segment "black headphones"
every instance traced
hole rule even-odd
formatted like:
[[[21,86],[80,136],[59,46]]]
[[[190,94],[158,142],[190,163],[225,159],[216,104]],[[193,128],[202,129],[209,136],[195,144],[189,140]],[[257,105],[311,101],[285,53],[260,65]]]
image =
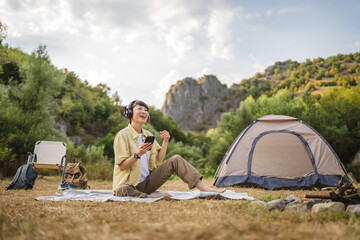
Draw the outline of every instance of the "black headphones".
[[[125,107],[125,109],[123,113],[123,116],[127,118],[131,121],[131,119],[133,116],[133,108],[135,103],[139,101],[137,100],[133,100],[135,101],[132,101],[129,105]],[[151,121],[150,120],[150,114],[148,110],[148,118],[147,122]]]

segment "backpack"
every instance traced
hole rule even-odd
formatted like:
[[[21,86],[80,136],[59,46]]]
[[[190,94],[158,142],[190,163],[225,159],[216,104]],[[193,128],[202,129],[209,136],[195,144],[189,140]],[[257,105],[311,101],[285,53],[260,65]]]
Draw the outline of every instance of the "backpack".
[[[68,163],[65,169],[64,175],[65,173],[64,179],[62,183],[68,186],[74,187],[77,188],[85,189],[89,187],[87,184],[88,180],[87,177],[86,168],[80,163]]]
[[[32,189],[34,184],[37,177],[37,172],[28,164],[24,164],[18,168],[13,181],[12,182],[6,189],[6,190],[17,189]]]

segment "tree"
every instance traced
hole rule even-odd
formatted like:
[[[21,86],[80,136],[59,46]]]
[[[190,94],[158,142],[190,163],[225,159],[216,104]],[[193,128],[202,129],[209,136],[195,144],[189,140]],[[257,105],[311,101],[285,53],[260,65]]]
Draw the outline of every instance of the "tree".
[[[0,142],[1,144],[0,155],[6,155],[5,158],[0,159],[0,167],[1,171],[4,176],[12,175],[20,165],[26,162],[26,152],[31,152],[36,142],[40,140],[53,140],[51,139],[63,140],[66,138],[56,127],[52,109],[54,109],[54,96],[64,78],[51,64],[45,46],[39,46],[27,59],[26,63],[20,68],[20,74],[24,82],[18,86],[13,86],[9,88],[4,87],[0,88],[1,92],[0,103],[1,114],[0,121]]]
[[[66,70],[62,72],[66,77],[56,98],[56,111],[59,118],[65,119],[69,128],[67,133],[71,136],[80,136],[84,137],[88,134],[92,135],[96,138],[105,136],[107,133],[104,128],[113,129],[113,127],[105,127],[107,120],[115,111],[119,109],[119,106],[115,106],[108,95],[110,88],[104,84],[99,84],[94,87],[92,87],[84,83],[72,72]]]
[[[96,85],[95,88],[96,89],[98,90],[102,97],[107,96],[111,89],[106,84],[100,83]]]
[[[333,147],[341,159],[345,163],[350,163],[353,158],[360,147],[360,89],[358,85],[357,87],[350,89],[343,88],[339,89],[335,88],[324,92],[324,96],[319,100],[318,111],[321,115],[321,124],[318,124],[319,131],[328,141]]]
[[[118,91],[115,91],[112,96],[111,99],[114,105],[116,106],[120,106],[122,103],[122,101],[119,95]]]
[[[13,85],[17,85],[21,83],[22,81],[22,79],[21,79],[18,65],[14,62],[10,62],[2,65],[2,71],[0,74],[0,84],[1,82],[6,85],[12,84]]]
[[[0,44],[2,44],[2,42],[7,36],[7,26],[4,22],[3,24],[0,20]]]

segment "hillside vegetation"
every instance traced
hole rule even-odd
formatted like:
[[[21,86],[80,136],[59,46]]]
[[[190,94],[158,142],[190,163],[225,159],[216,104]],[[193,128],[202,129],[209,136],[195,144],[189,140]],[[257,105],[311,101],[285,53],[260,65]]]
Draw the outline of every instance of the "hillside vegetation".
[[[67,154],[68,162],[76,159],[84,163],[87,167],[90,179],[112,179],[113,159],[113,151],[112,146],[114,137],[118,131],[127,125],[127,121],[120,115],[123,108],[120,96],[116,93],[109,97],[110,88],[104,84],[93,86],[82,80],[73,72],[66,69],[59,69],[52,64],[45,46],[40,46],[29,54],[0,42],[0,172],[2,176],[13,176],[17,168],[27,161],[27,152],[32,152],[36,142],[40,140],[66,141],[68,145]],[[150,106],[151,122],[144,127],[153,133],[161,145],[160,130],[166,129],[171,133],[172,139],[168,147],[167,157],[176,154],[180,154],[195,166],[205,176],[212,176],[229,146],[239,133],[258,117],[268,114],[282,114],[299,118],[312,126],[325,137],[335,150],[347,168],[359,178],[359,165],[351,161],[360,148],[360,89],[359,85],[360,67],[360,53],[339,55],[325,59],[320,58],[299,63],[291,61],[278,63],[253,77],[231,87],[233,93],[242,99],[239,106],[229,112],[224,112],[216,127],[206,132],[184,133],[171,118],[165,117],[161,111]],[[44,175],[53,172],[42,171]]]
[[[277,62],[273,65],[265,69],[264,73],[258,73],[252,78],[242,80],[240,84],[235,84],[231,87],[237,96],[241,96],[243,100],[250,95],[254,98],[258,98],[263,94],[270,96],[274,94],[281,89],[286,89],[293,93],[300,94],[306,91],[310,91],[314,94],[318,94],[322,95],[323,91],[333,87],[342,88],[340,87],[348,88],[357,86],[360,79],[360,53],[358,53],[343,55],[345,54],[339,54],[336,56],[332,56],[325,59],[320,57],[312,60],[308,59],[305,62],[299,63],[295,61],[289,60],[282,62]]]

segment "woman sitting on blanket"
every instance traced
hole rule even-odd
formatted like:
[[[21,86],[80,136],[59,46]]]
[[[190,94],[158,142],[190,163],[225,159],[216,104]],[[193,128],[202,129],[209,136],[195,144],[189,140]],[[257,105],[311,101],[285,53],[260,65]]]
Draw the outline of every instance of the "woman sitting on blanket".
[[[113,179],[113,188],[115,196],[128,196],[144,198],[148,197],[158,197],[165,196],[153,193],[167,181],[170,176],[175,173],[188,185],[189,189],[196,187],[201,191],[223,193],[227,189],[222,189],[210,188],[201,181],[203,176],[188,162],[178,155],[173,156],[163,162],[166,153],[170,135],[166,130],[160,132],[161,138],[164,140],[161,147],[155,139],[153,143],[145,143],[146,136],[153,136],[150,132],[142,128],[144,124],[150,120],[149,109],[145,103],[137,100],[130,103],[124,112],[124,116],[128,118],[130,122],[127,127],[118,132],[114,140],[114,145],[115,161]],[[157,168],[155,163],[162,164]]]

